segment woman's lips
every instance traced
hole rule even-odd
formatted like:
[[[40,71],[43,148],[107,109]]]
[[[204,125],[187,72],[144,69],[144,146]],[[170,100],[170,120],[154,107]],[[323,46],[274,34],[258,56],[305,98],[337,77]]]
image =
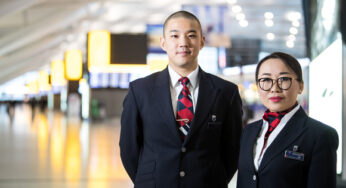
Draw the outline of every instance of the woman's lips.
[[[280,97],[270,97],[269,99],[273,102],[279,102],[284,98]]]

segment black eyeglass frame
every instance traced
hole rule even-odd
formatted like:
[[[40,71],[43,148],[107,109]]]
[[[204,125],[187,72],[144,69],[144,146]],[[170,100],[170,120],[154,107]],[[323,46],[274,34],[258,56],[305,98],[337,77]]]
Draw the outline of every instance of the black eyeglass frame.
[[[280,78],[273,80],[275,79],[267,78],[259,78],[257,81],[258,86],[264,91],[270,91],[274,85],[276,82],[278,87],[278,88],[282,90],[287,90],[291,88],[292,84],[292,80],[295,80],[300,81],[299,79],[290,77],[280,77]],[[265,80],[263,79],[267,79],[271,81],[271,87],[268,88],[270,89],[263,89],[260,84],[262,80]],[[283,89],[281,86],[283,81],[283,79],[288,79],[290,82],[290,86],[289,84],[288,88]]]

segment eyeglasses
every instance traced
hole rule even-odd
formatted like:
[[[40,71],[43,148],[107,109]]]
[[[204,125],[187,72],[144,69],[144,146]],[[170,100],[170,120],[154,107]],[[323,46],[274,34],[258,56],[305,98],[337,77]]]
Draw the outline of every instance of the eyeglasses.
[[[279,88],[279,89],[283,90],[287,90],[291,87],[292,83],[292,79],[299,80],[294,78],[288,77],[281,77],[275,80],[274,80],[270,78],[262,78],[258,79],[258,84],[261,89],[265,91],[269,91],[273,86],[275,82],[276,82]]]

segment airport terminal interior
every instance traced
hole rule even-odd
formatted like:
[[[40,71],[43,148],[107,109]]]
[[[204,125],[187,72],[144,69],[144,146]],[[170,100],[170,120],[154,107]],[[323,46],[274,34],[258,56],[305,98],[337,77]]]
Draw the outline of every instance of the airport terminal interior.
[[[297,58],[302,67],[305,86],[303,93],[298,97],[298,102],[310,116],[331,126],[337,130],[339,137],[339,146],[337,157],[338,186],[342,187],[346,182],[344,146],[345,98],[346,43],[345,13],[341,11],[346,5],[344,0],[157,0],[1,0],[0,6],[0,188],[44,188],[49,187],[86,188],[105,188],[112,187],[127,188],[134,187],[122,164],[119,150],[120,122],[123,101],[128,91],[130,82],[165,69],[168,63],[168,57],[160,46],[164,20],[172,13],[179,10],[186,10],[197,16],[201,23],[206,42],[198,57],[199,66],[205,71],[237,84],[243,103],[243,125],[262,118],[265,108],[258,97],[255,76],[256,65],[260,59],[273,52],[279,51],[287,53]],[[236,188],[236,174],[229,184],[230,188]]]

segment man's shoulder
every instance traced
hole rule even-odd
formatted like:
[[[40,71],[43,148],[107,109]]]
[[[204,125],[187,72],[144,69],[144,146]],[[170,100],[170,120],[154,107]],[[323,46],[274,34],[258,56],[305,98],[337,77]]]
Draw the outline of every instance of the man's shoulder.
[[[208,73],[205,72],[206,76],[213,82],[214,85],[220,88],[226,89],[224,88],[230,88],[232,89],[237,88],[237,85],[232,82],[231,82],[220,77],[212,74]]]
[[[138,87],[136,86],[142,86],[147,84],[151,84],[149,85],[153,84],[156,79],[158,79],[158,76],[163,73],[161,72],[163,71],[159,72],[153,73],[147,76],[140,78],[137,79],[131,82],[131,85]]]

